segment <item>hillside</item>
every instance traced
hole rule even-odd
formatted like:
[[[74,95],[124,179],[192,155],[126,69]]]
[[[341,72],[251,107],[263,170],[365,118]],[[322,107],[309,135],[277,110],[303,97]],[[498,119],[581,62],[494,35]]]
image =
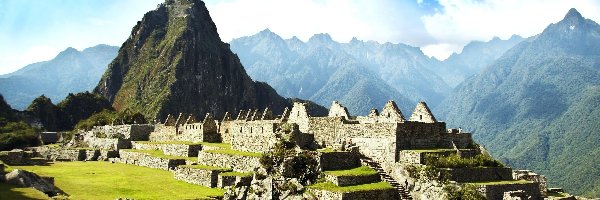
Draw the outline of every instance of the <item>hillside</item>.
[[[7,102],[14,108],[20,110],[24,110],[37,96],[44,95],[56,101],[60,101],[65,98],[67,94],[92,90],[94,86],[98,83],[102,74],[106,69],[111,60],[115,57],[119,47],[104,45],[99,45],[79,51],[73,48],[68,48],[60,53],[51,60],[28,65],[19,70],[12,73],[0,76],[0,93],[3,94]]]
[[[467,80],[456,88],[453,98],[449,98],[439,105],[438,109],[450,125],[460,125],[475,133],[474,137],[512,167],[532,169],[548,176],[552,186],[561,185],[570,192],[587,196],[600,196],[600,181],[596,175],[600,173],[597,161],[597,155],[600,151],[598,143],[600,137],[598,133],[600,116],[600,25],[590,19],[585,19],[575,9],[571,9],[562,21],[550,25],[540,34],[525,40],[509,50],[501,57],[482,72]]]
[[[221,41],[216,28],[203,2],[198,0],[188,1],[168,1],[159,5],[158,8],[145,14],[142,20],[132,29],[130,37],[125,42],[101,79],[94,91],[106,97],[117,110],[129,109],[135,112],[140,112],[149,117],[164,119],[168,114],[187,113],[202,116],[209,112],[219,117],[226,112],[232,113],[238,110],[270,107],[276,113],[281,113],[283,108],[291,105],[289,101],[278,95],[269,85],[253,81],[246,73],[237,56],[229,50],[229,45]]]

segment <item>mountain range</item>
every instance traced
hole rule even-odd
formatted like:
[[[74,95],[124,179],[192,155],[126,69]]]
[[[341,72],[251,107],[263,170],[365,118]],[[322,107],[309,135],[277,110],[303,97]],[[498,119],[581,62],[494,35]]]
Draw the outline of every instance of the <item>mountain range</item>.
[[[541,33],[525,40],[512,48],[477,75],[467,79],[456,88],[452,98],[447,98],[437,108],[450,125],[461,125],[475,133],[474,137],[507,164],[513,167],[532,169],[548,176],[551,185],[561,185],[571,192],[588,196],[600,196],[600,168],[597,157],[600,152],[599,140],[600,118],[600,25],[593,21],[582,17],[575,9],[570,9],[562,21],[550,25]]]
[[[68,48],[60,53],[52,60],[40,62],[28,65],[12,73],[0,76],[0,92],[12,107],[19,110],[23,110],[38,96],[43,95],[57,102],[62,100],[70,93],[74,93],[92,90],[99,81],[107,66],[117,54],[118,47],[102,44],[79,51],[73,48]]]

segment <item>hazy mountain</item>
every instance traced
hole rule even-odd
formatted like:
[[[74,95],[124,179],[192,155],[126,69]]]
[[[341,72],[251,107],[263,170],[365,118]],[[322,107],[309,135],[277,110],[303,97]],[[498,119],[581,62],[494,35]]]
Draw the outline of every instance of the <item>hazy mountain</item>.
[[[352,114],[367,114],[370,108],[379,107],[390,99],[395,99],[403,110],[413,109],[414,102],[425,100],[434,105],[441,101],[450,89],[436,73],[432,72],[428,66],[439,64],[437,60],[426,57],[418,48],[400,44],[365,42],[354,39],[348,43],[340,43],[333,41],[328,34],[316,34],[306,42],[302,41],[295,37],[288,39],[284,39],[267,29],[254,35],[235,39],[231,42],[231,49],[237,53],[248,72],[255,79],[269,83],[284,96],[307,98],[323,105],[330,105],[332,100],[339,100],[347,106]]]
[[[532,169],[548,176],[551,184],[564,186],[569,192],[591,196],[600,196],[600,186],[598,156],[600,152],[600,98],[600,25],[593,21],[582,17],[575,9],[571,9],[562,21],[550,25],[541,33],[518,44],[477,75],[468,79],[457,87],[452,98],[448,98],[437,107],[450,125],[461,125],[474,132],[474,137],[489,148],[493,154],[497,155],[512,167]]]
[[[447,59],[433,69],[441,78],[452,87],[455,87],[469,77],[480,72],[485,67],[491,64],[508,50],[525,39],[517,35],[514,35],[507,40],[503,40],[497,37],[495,37],[491,40],[487,42],[475,41],[468,43],[459,54],[454,53]]]
[[[247,75],[237,56],[229,50],[229,45],[221,41],[216,28],[203,2],[199,0],[169,1],[159,5],[157,9],[146,13],[141,21],[134,27],[128,40],[124,43],[115,59],[109,66],[95,90],[107,98],[117,110],[130,109],[135,112],[140,112],[151,118],[157,117],[163,119],[167,114],[189,113],[199,117],[209,112],[215,114],[218,118],[226,112],[235,113],[241,109],[252,109],[269,107],[276,113],[281,113],[284,107],[290,106],[290,102],[277,94],[274,89],[265,83],[255,82]]]
[[[60,101],[65,98],[67,94],[91,90],[98,82],[102,74],[106,69],[111,60],[115,58],[118,48],[113,46],[103,45],[99,45],[79,51],[73,48],[68,48],[60,53],[52,60],[30,64],[21,69],[9,74],[3,75],[0,79],[0,93],[3,94],[8,103],[12,105],[15,109],[22,110],[34,100],[37,96],[43,95],[56,101]]]

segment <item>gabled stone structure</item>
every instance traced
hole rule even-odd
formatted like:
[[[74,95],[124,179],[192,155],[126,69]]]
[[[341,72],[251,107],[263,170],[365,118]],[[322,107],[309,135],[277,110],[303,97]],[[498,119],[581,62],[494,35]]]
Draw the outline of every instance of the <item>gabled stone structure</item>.
[[[333,101],[328,114],[328,117],[342,117],[346,119],[349,119],[350,114],[349,113],[346,107],[345,107],[338,102],[337,101]]]
[[[390,100],[384,105],[384,106],[381,113],[379,115],[378,121],[381,122],[399,123],[405,121],[405,119],[402,113],[394,101]]]
[[[154,131],[150,135],[150,140],[155,141],[179,141],[202,142],[220,142],[221,140],[217,125],[212,115],[208,113],[202,122],[195,122],[196,120],[190,115],[186,121],[182,119],[183,114],[180,114],[177,121],[171,125],[171,123],[161,124],[157,124]]]
[[[428,123],[436,123],[437,121],[425,102],[419,102],[416,107],[411,116],[409,120],[412,121]]]

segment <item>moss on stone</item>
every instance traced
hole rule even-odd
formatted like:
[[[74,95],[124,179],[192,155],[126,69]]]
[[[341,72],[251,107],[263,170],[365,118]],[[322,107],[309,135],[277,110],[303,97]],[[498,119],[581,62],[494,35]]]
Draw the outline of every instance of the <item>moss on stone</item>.
[[[241,177],[249,177],[253,175],[255,173],[251,172],[241,172],[231,171],[229,172],[223,172],[218,174],[221,176],[225,176],[234,177],[232,176]]]
[[[376,174],[378,173],[374,170],[366,166],[362,166],[355,168],[346,170],[326,171],[324,173],[329,175],[338,176],[367,176]]]
[[[307,187],[311,189],[324,190],[335,192],[354,192],[363,191],[380,190],[395,189],[387,182],[379,182],[359,185],[347,186],[341,186],[343,187],[338,186],[331,182],[321,182],[323,183],[319,183],[308,186]]]
[[[262,154],[254,152],[249,152],[241,151],[230,149],[221,149],[217,150],[208,150],[204,152],[211,153],[223,154],[232,155],[246,156],[255,157],[261,157]]]

